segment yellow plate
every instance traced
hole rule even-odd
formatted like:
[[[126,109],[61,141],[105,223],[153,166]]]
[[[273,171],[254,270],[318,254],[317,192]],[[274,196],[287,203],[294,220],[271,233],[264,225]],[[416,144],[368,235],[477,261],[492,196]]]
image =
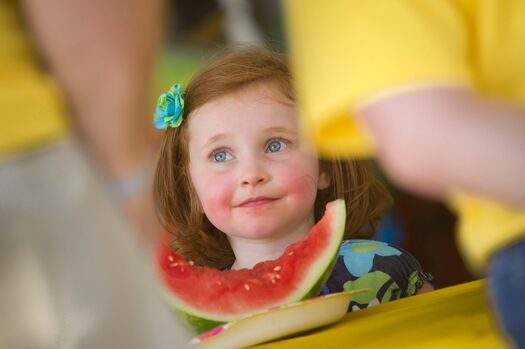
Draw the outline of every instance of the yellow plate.
[[[190,343],[193,347],[201,349],[231,349],[240,348],[264,342],[333,323],[343,318],[346,313],[353,294],[369,291],[365,289],[344,292],[321,296],[255,313],[243,318],[219,326],[194,338]]]

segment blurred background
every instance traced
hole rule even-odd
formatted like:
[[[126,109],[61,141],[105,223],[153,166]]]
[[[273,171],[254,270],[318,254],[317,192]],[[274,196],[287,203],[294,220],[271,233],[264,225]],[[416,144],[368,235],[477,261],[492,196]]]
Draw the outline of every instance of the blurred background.
[[[264,44],[285,53],[287,48],[282,12],[279,1],[273,0],[225,0],[219,1],[207,0],[192,2],[180,1],[170,1],[168,15],[166,19],[166,36],[158,62],[155,77],[155,96],[168,89],[174,82],[186,83],[199,68],[213,53],[227,45],[243,43]],[[472,280],[474,276],[468,271],[458,252],[454,235],[456,218],[443,204],[410,194],[396,187],[387,180],[380,169],[376,166],[378,175],[386,184],[394,199],[394,205],[386,214],[375,238],[384,241],[393,243],[407,250],[419,260],[425,270],[433,274],[435,287],[440,288]],[[152,130],[159,137],[160,133]]]
[[[193,3],[178,0],[168,2],[165,39],[164,47],[160,57],[156,76],[158,91],[162,91],[171,84],[174,78],[184,84],[189,80],[194,72],[219,49],[225,46],[245,43],[264,44],[283,52],[286,48],[280,2],[275,0],[264,1],[214,0],[204,0]]]

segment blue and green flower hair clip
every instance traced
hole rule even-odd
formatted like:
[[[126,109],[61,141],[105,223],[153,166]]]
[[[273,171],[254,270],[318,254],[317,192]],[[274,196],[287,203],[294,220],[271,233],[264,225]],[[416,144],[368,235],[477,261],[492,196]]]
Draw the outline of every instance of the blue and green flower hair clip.
[[[154,124],[157,129],[165,129],[168,127],[176,128],[182,123],[184,107],[184,92],[182,89],[180,84],[176,83],[168,90],[170,91],[161,94],[158,99],[154,116]]]

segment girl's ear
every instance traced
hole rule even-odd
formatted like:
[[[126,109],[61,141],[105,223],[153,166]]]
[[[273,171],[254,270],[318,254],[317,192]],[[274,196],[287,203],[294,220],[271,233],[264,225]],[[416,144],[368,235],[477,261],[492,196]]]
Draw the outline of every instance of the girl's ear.
[[[331,182],[331,176],[326,173],[327,172],[321,171],[323,172],[320,172],[318,183],[318,190],[322,190],[326,189],[330,186]]]

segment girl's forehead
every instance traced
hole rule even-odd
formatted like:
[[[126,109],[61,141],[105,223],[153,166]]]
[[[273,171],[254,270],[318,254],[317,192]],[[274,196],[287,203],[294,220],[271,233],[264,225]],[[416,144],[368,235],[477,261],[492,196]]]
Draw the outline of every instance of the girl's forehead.
[[[281,91],[276,84],[265,82],[251,84],[208,101],[191,112],[189,117],[190,121],[202,118],[211,117],[218,113],[222,115],[237,115],[239,110],[246,111],[252,110],[256,111],[265,110],[277,110],[295,109],[295,103],[286,97]]]
[[[272,128],[278,128],[287,129],[293,132],[296,131],[298,122],[295,105],[291,102],[285,103],[277,99],[266,89],[256,86],[234,93],[228,94],[209,102],[198,108],[193,112],[189,121],[189,132],[190,138],[197,138],[201,139],[212,137],[218,134],[228,132],[253,132],[262,131]]]

